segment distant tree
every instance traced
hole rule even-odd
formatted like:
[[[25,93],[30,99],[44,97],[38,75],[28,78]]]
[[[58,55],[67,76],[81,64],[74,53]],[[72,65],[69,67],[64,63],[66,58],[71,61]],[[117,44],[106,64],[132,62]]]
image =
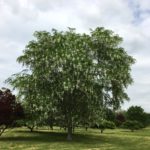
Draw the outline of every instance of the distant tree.
[[[115,123],[117,127],[120,127],[126,120],[125,112],[116,112],[115,117]]]
[[[149,126],[150,124],[150,113],[145,113],[146,115],[146,126]]]
[[[24,116],[24,112],[22,107],[21,104],[16,101],[16,99],[15,95],[13,95],[9,89],[3,88],[4,89],[0,90],[0,137],[4,131],[9,127],[13,126],[13,124],[14,124],[16,120],[22,119]]]
[[[53,129],[54,123],[55,125],[57,121],[56,120],[57,117],[55,113],[54,112],[56,111],[52,110],[48,112],[48,116],[45,118],[45,125],[49,126],[52,131]],[[58,123],[57,126],[59,126]]]
[[[123,123],[122,127],[128,129],[130,129],[132,132],[139,129],[143,128],[143,126],[140,122],[136,121],[127,120],[127,121]]]
[[[139,106],[132,106],[127,110],[126,114],[127,118],[127,120],[136,121],[141,122],[139,123],[143,124],[143,126],[146,126],[146,115],[143,108]]]
[[[102,134],[104,130],[107,129],[115,129],[115,123],[111,121],[103,120],[101,122],[97,124],[98,127],[101,131]]]
[[[112,109],[108,108],[105,109],[104,117],[106,120],[114,122],[115,120],[115,113]]]
[[[53,130],[54,122],[54,118],[51,116],[50,116],[45,120],[45,124],[50,127],[51,130]]]
[[[38,126],[37,125],[39,121],[40,117],[38,111],[35,111],[35,109],[33,109],[29,106],[24,106],[25,113],[25,117],[23,121],[25,126],[32,132],[33,132],[34,128]]]

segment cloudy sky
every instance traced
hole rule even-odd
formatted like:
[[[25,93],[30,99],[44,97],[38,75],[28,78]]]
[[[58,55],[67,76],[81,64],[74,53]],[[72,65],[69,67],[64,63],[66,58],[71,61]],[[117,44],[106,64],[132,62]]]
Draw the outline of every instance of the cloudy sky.
[[[0,87],[5,86],[3,82],[7,78],[11,75],[18,72],[22,69],[20,65],[16,63],[16,58],[21,55],[24,48],[28,41],[33,39],[33,32],[36,30],[45,30],[49,31],[54,28],[61,30],[65,30],[69,27],[75,27],[78,32],[88,32],[89,28],[94,28],[98,26],[102,26],[112,30],[116,33],[123,37],[124,41],[122,44],[126,51],[136,59],[136,64],[132,68],[132,75],[134,79],[134,84],[129,87],[127,91],[131,99],[130,102],[126,102],[123,106],[124,109],[128,108],[131,105],[139,105],[143,107],[147,112],[150,112],[150,48],[149,50],[150,42],[150,0],[0,0]]]

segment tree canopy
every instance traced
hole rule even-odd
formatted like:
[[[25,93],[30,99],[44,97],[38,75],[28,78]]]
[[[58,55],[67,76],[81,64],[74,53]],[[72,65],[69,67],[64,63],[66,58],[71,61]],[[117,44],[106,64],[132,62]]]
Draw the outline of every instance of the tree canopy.
[[[131,70],[131,66],[135,60],[130,56],[127,53],[120,45],[122,38],[112,32],[114,31],[107,30],[101,27],[99,27],[94,30],[91,30],[90,34],[82,33],[76,33],[75,29],[71,28],[66,31],[59,31],[53,28],[51,32],[43,31],[38,31],[34,33],[35,39],[29,42],[23,52],[22,56],[18,57],[17,61],[27,68],[19,73],[14,75],[6,81],[18,89],[20,97],[28,103],[33,104],[33,110],[40,111],[45,115],[49,110],[53,110],[53,113],[59,114],[63,119],[68,130],[68,139],[71,139],[72,129],[77,123],[83,121],[83,120],[93,122],[103,114],[104,107],[113,107],[114,110],[120,107],[120,104],[129,99],[129,98],[125,90],[132,81],[130,72]]]

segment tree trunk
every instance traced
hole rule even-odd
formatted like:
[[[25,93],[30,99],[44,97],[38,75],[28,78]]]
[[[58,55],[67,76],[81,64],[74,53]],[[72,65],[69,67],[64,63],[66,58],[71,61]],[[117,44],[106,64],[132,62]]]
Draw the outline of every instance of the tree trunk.
[[[33,132],[33,128],[30,128],[30,131]]]
[[[70,125],[68,128],[68,134],[67,132],[68,136],[67,134],[67,140],[70,141],[72,140],[72,127]]]
[[[1,128],[0,131],[0,137],[2,135],[7,128],[8,127],[3,127],[5,128]]]
[[[50,125],[50,129],[53,130],[53,125]]]
[[[34,126],[30,127],[31,126],[26,126],[31,130],[29,131],[33,132]]]
[[[134,129],[131,129],[131,132],[134,132]]]
[[[73,134],[75,131],[75,127],[73,125],[72,130]]]

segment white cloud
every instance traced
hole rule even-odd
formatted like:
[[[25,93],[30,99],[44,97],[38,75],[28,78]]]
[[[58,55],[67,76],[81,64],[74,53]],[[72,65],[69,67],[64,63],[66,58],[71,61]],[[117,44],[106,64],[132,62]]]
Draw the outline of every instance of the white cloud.
[[[103,26],[112,30],[124,38],[124,42],[122,44],[128,52],[130,54],[134,56],[137,60],[136,64],[133,67],[132,74],[135,80],[133,85],[129,87],[128,92],[131,98],[131,102],[125,104],[124,108],[125,107],[138,104],[145,108],[147,112],[150,111],[150,105],[148,106],[150,95],[149,89],[150,81],[150,62],[149,58],[150,54],[149,48],[150,34],[149,26],[150,26],[150,0],[126,0],[128,1],[120,0],[70,0],[72,1],[64,0],[13,0],[0,0],[0,58],[0,68],[2,73],[0,75],[0,87],[3,81],[12,74],[17,72],[21,70],[21,66],[16,63],[16,59],[21,53],[28,41],[32,39],[32,35],[35,30],[47,30],[49,31],[53,28],[63,30],[69,27],[74,27],[80,32],[88,32],[89,28],[94,28],[98,26]]]

